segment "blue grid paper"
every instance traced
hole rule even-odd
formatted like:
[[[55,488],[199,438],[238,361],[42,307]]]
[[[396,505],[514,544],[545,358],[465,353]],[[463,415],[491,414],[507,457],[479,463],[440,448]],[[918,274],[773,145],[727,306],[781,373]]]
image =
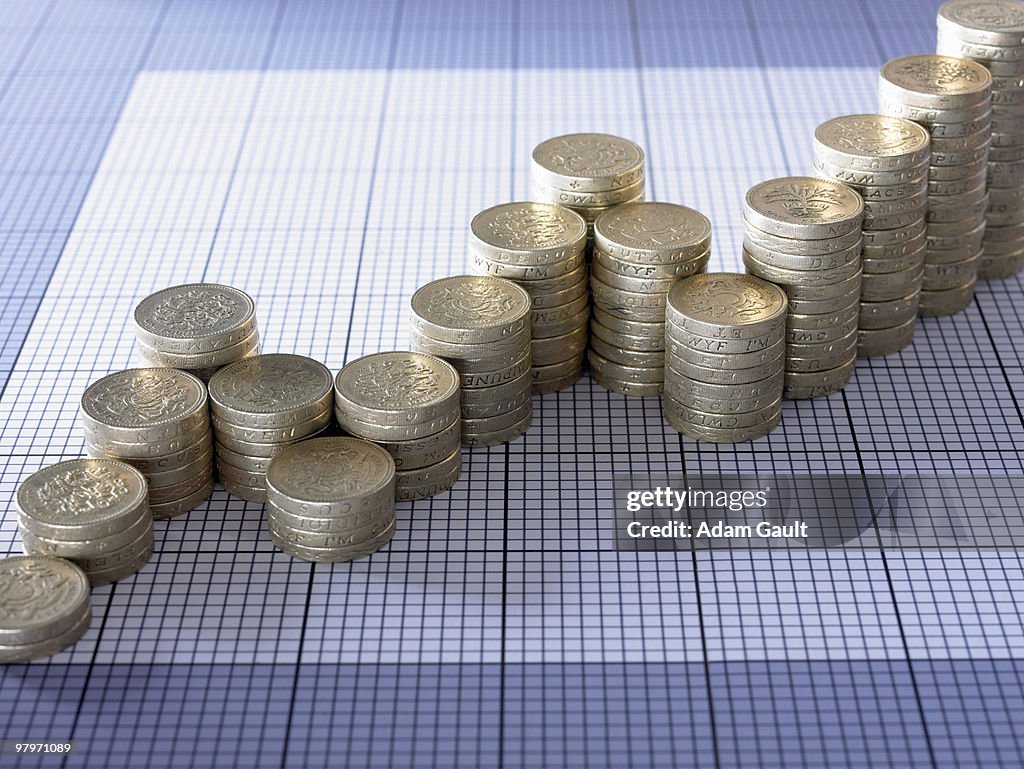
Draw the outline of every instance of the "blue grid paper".
[[[626,767],[1021,766],[1024,754],[1015,720],[1024,705],[1021,558],[1016,552],[784,552],[614,553],[610,541],[613,474],[699,467],[709,473],[751,470],[866,473],[1023,472],[1022,279],[981,286],[975,304],[956,317],[924,320],[910,350],[861,363],[843,395],[784,406],[783,426],[764,441],[736,446],[699,445],[665,427],[656,399],[626,400],[584,381],[570,391],[536,400],[534,428],[512,445],[464,453],[463,479],[448,495],[399,507],[400,532],[387,550],[355,564],[313,567],[273,551],[259,509],[217,491],[205,507],[158,527],[158,554],[137,577],[93,592],[93,629],[74,648],[43,663],[7,667],[0,676],[0,737],[76,741],[68,766],[593,766]],[[432,278],[463,271],[467,222],[481,208],[527,195],[529,150],[548,135],[591,129],[633,137],[648,150],[649,197],[694,205],[715,223],[713,268],[739,269],[741,194],[759,179],[808,171],[813,126],[837,114],[873,110],[876,67],[887,58],[934,47],[932,2],[583,0],[319,2],[57,2],[0,7],[0,543],[19,552],[12,496],[20,480],[43,465],[81,454],[76,402],[90,380],[135,362],[129,312],[140,297],[169,284],[203,279],[239,285],[255,296],[265,349],[309,354],[335,369],[363,353],[405,346],[405,307],[413,289]]]

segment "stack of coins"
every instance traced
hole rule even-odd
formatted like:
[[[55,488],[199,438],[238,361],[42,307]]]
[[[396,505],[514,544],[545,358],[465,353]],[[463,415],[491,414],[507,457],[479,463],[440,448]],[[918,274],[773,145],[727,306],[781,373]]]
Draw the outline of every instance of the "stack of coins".
[[[769,433],[780,422],[784,375],[783,368],[788,297],[779,287],[753,276],[727,273],[708,273],[681,280],[669,291],[666,315],[666,376],[663,406],[666,419],[677,430],[695,439],[723,443],[751,440]]]
[[[437,357],[415,352],[393,351],[368,355],[350,362],[339,372],[334,381],[335,411],[338,423],[344,431],[354,436],[379,443],[394,459],[396,470],[395,499],[406,501],[431,497],[453,487],[461,472],[460,407],[459,375],[451,365]]]
[[[148,562],[153,551],[153,518],[148,505],[146,480],[139,471],[120,461],[101,459],[78,459],[58,463],[38,471],[27,478],[19,487],[16,498],[20,533],[25,553],[56,556],[69,559],[85,572],[91,584],[97,586],[120,580],[137,572]]]
[[[864,204],[859,194],[842,183],[807,177],[785,177],[756,184],[746,194],[744,206],[744,263],[748,272],[783,287],[788,299],[784,397],[796,399],[827,395],[844,387],[851,376],[857,352],[861,289],[861,253]]]
[[[819,125],[814,136],[814,167],[816,175],[849,185],[864,198],[862,263],[863,273],[859,319],[858,356],[886,355],[900,350],[911,342],[916,325],[926,247],[925,222],[929,165],[929,134],[922,126],[903,118],[869,114],[838,117]]]
[[[188,371],[206,382],[221,366],[259,353],[259,338],[252,299],[242,291],[228,286],[200,283],[174,286],[150,295],[136,306],[133,317],[136,332],[139,357],[145,366],[177,368]]]
[[[992,75],[992,130],[987,169],[989,205],[984,238],[984,249],[977,276],[986,280],[1007,278],[1024,268],[1024,4],[1010,0],[954,0],[939,7],[937,21],[938,31],[937,54],[968,58],[986,67]]]
[[[711,226],[707,218],[695,210],[671,203],[640,202],[622,205],[602,214],[594,224],[594,250],[591,279],[594,313],[591,323],[592,334],[588,356],[595,381],[606,389],[628,395],[651,396],[662,393],[665,377],[665,310],[667,293],[678,280],[704,271],[710,257]]]
[[[85,435],[87,453],[90,457],[119,459],[141,471],[148,483],[148,500],[154,519],[171,518],[188,512],[210,497],[213,487],[212,436],[209,417],[207,390],[202,381],[187,372],[165,368],[126,369],[109,375],[88,386],[81,400],[81,420]]]
[[[466,446],[489,446],[509,441],[524,433],[532,421],[531,338],[531,301],[528,293],[510,280],[488,276],[462,275],[443,278],[427,284],[416,291],[411,299],[410,336],[412,350],[438,356],[450,363],[459,374],[461,391],[461,441]]]
[[[480,213],[472,220],[469,249],[471,272],[510,279],[525,289],[532,299],[532,363],[531,372],[534,394],[545,394],[570,387],[580,378],[587,339],[587,322],[589,315],[589,299],[585,255],[588,226],[581,216],[562,206],[544,203],[516,202],[495,206]]]
[[[72,645],[86,633],[92,619],[88,579],[81,569],[69,561],[51,556],[27,555],[0,559],[0,663],[25,662],[53,655]]]
[[[303,356],[288,354],[265,354],[237,361],[219,370],[210,380],[209,391],[219,477],[229,494],[254,503],[266,502],[265,475],[270,459],[290,445],[328,430],[332,424],[333,380],[331,373],[323,364]]]
[[[313,439],[292,445],[273,458],[268,467],[266,477],[268,524],[271,537],[275,545],[290,556],[316,562],[344,562],[371,555],[389,542],[395,530],[395,464],[390,454],[375,444],[352,437],[329,437]]]
[[[986,190],[986,166],[992,123],[991,95],[992,77],[984,67],[967,59],[929,54],[896,58],[883,66],[879,80],[879,111],[884,114],[911,119],[928,129],[932,137],[927,200],[926,246],[919,311],[923,315],[947,315],[962,310],[972,300],[980,261],[989,199]]]
[[[591,230],[598,216],[616,205],[643,200],[645,188],[645,161],[643,149],[631,141],[607,134],[581,133],[556,137],[540,143],[532,152],[531,179],[531,197],[538,201],[559,204],[570,208],[583,216]]]

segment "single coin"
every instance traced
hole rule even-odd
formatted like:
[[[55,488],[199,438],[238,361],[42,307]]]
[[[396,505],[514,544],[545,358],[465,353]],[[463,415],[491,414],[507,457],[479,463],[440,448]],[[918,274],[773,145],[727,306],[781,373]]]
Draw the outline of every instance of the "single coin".
[[[516,379],[531,369],[531,358],[528,351],[523,357],[511,364],[492,370],[483,369],[471,371],[460,372],[460,384],[463,390],[489,387],[502,384]]]
[[[251,336],[256,330],[253,300],[245,293],[232,287],[215,284],[200,283],[168,287],[145,298],[135,309],[133,319],[139,341],[156,350],[169,353],[198,354],[212,352],[239,343]]]
[[[396,526],[393,521],[383,532],[375,537],[356,546],[346,547],[316,548],[299,545],[289,542],[286,538],[279,536],[273,527],[268,527],[272,541],[285,555],[313,562],[346,562],[370,556],[388,544],[392,538],[395,531]]]
[[[205,385],[195,377],[182,371],[159,368],[125,370],[108,375],[90,385],[84,392],[81,402],[81,414],[84,425],[103,437],[114,441],[147,443],[170,438],[190,432],[206,420],[207,396]]]
[[[479,343],[499,341],[530,327],[531,300],[526,291],[511,281],[489,276],[462,275],[443,278],[424,285],[414,293],[411,301],[412,313],[410,317],[412,328],[422,335],[444,342]]]
[[[674,357],[666,360],[666,377],[673,375],[679,375],[708,384],[729,385],[737,385],[750,384],[767,379],[777,374],[783,365],[784,354],[775,359],[750,368],[740,369],[723,369],[695,364],[682,357]]]
[[[940,32],[970,42],[987,45],[1024,46],[1024,10],[1019,3],[1011,0],[953,0],[940,6],[937,18],[937,25]]]
[[[615,333],[627,334],[632,336],[652,338],[663,337],[665,333],[665,324],[664,320],[653,322],[644,322],[621,318],[611,314],[599,306],[594,306],[593,311],[593,319],[604,327]]]
[[[879,97],[909,104],[940,108],[955,108],[973,105],[991,96],[991,75],[982,65],[966,59],[935,54],[919,54],[896,58],[886,63],[881,69],[879,83]]]
[[[700,412],[727,415],[754,412],[779,404],[782,394],[782,382],[781,377],[778,381],[778,387],[758,397],[747,399],[717,399],[703,395],[698,395],[685,391],[681,391],[670,381],[666,379],[665,388],[665,396],[686,407]]]
[[[650,278],[625,276],[602,267],[601,262],[595,261],[592,266],[591,275],[610,287],[638,293],[666,293],[678,279],[677,277]]]
[[[63,559],[40,555],[26,555],[0,559],[0,644],[9,646],[31,644],[53,639],[74,626],[89,609],[89,584],[84,572],[76,565]]]
[[[555,137],[538,144],[532,153],[531,178],[554,187],[584,191],[603,191],[629,186],[644,178],[644,154],[642,149],[632,141],[611,135],[595,133],[579,133]]]
[[[305,548],[344,550],[362,547],[365,543],[373,541],[396,526],[393,505],[387,516],[362,527],[345,531],[311,531],[291,528],[277,516],[273,508],[268,513],[268,527],[278,539],[289,544]]]
[[[416,424],[446,417],[458,409],[460,389],[458,373],[449,363],[435,356],[414,352],[377,352],[352,361],[339,372],[334,383],[336,406],[338,410],[364,422],[383,424]]]
[[[833,118],[819,125],[814,133],[814,151],[817,158],[837,169],[847,169],[851,172],[865,172],[869,174],[892,173],[902,169],[916,169],[929,160],[929,135],[926,129],[911,121],[899,117],[871,114],[857,114]],[[839,181],[871,184],[880,182],[852,178]]]
[[[975,121],[989,109],[991,105],[990,99],[986,97],[972,104],[957,108],[942,108],[924,105],[917,105],[896,99],[886,97],[880,94],[878,103],[880,112],[885,115],[903,117],[930,126],[954,124]]]
[[[115,534],[133,523],[146,508],[147,483],[139,471],[119,461],[103,459],[76,459],[57,463],[33,473],[19,485],[16,498],[19,515],[36,535],[68,540],[98,539]]]
[[[620,261],[644,265],[661,265],[692,261],[709,251],[711,242],[711,222],[698,211],[676,204],[657,202],[636,202],[617,206],[601,214],[594,223],[594,236],[595,248]]]
[[[819,371],[807,373],[786,371],[783,391],[783,398],[792,400],[825,397],[843,389],[849,381],[854,371],[856,359],[854,358],[836,367],[825,371]]]
[[[747,338],[733,334],[723,334],[719,336],[711,337],[700,335],[679,327],[673,321],[667,325],[666,338],[666,347],[672,349],[679,348],[681,352],[706,353],[717,355],[752,355],[773,349],[783,342],[786,330],[785,322],[773,326],[770,331],[760,336]]]
[[[155,521],[179,516],[189,512],[208,500],[213,490],[214,485],[212,478],[198,490],[179,500],[158,504],[149,504]]]
[[[852,344],[844,340],[841,348],[837,342],[834,347],[827,351],[798,351],[806,357],[797,357],[798,353],[787,354],[785,364],[786,373],[797,372],[817,372],[827,370],[841,366],[847,363],[856,356],[857,333],[851,334]]]
[[[813,239],[839,237],[860,228],[864,213],[864,202],[854,190],[836,182],[808,177],[792,176],[763,181],[749,189],[744,199],[744,218],[752,225],[766,232],[784,237]]]
[[[788,329],[786,341],[787,345],[794,344],[817,344],[830,343],[847,337],[858,329],[858,316],[856,313],[853,318],[842,323],[831,327],[814,329],[794,328]]]
[[[854,170],[828,162],[817,155],[811,163],[816,176],[847,184],[859,192],[865,186],[899,188],[909,184],[911,188],[923,183],[929,172],[929,161],[902,169],[892,170]],[[896,189],[887,194],[896,195]]]
[[[672,288],[667,297],[666,317],[675,326],[696,335],[724,340],[753,340],[770,335],[776,328],[783,328],[788,304],[786,295],[779,287],[753,276],[734,273],[707,273],[682,280]]]
[[[347,513],[376,506],[383,500],[394,497],[395,463],[390,454],[378,445],[361,439],[347,437],[316,438],[296,444],[274,457],[267,470],[266,479],[268,498],[284,509],[302,515]]]
[[[282,429],[314,419],[330,408],[333,401],[333,379],[329,370],[322,364],[307,357],[289,354],[264,354],[232,363],[218,371],[210,380],[209,389],[211,409],[215,418],[234,424],[256,429]]]
[[[917,237],[925,231],[926,225],[923,217],[901,228],[886,230],[871,230],[867,228],[862,230],[863,244],[865,248],[876,246],[888,246],[900,243]]]
[[[881,259],[862,259],[863,272],[867,275],[878,275],[916,270],[923,264],[925,259],[926,250],[923,246],[916,251],[901,257],[893,257]]]
[[[575,212],[563,206],[546,203],[520,201],[502,204],[486,209],[475,216],[470,225],[470,251],[500,264],[540,266],[566,262],[582,254],[586,244],[587,230],[586,222]]]

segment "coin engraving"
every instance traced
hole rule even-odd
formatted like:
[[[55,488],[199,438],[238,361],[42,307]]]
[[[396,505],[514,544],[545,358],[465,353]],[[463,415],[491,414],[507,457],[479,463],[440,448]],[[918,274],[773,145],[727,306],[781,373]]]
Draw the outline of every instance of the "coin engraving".
[[[144,479],[135,471],[116,462],[90,459],[66,461],[43,469],[28,478],[19,488],[17,498],[20,509],[27,514],[49,520],[73,523],[94,518],[97,514],[133,508],[141,503],[146,492]]]
[[[976,29],[988,31],[1024,31],[1024,7],[1021,3],[1008,0],[979,0],[975,2],[965,1],[949,3],[942,7],[941,12],[947,19]]]
[[[549,249],[573,245],[586,236],[586,225],[577,215],[559,206],[543,203],[524,202],[504,204],[487,210],[476,216],[471,225],[472,232],[485,243],[497,248],[512,250],[530,250]]]
[[[423,287],[414,294],[412,301],[413,308],[417,315],[434,324],[446,327],[489,327],[517,320],[525,315],[530,309],[529,295],[510,282],[486,276],[456,276],[435,281]]]
[[[268,354],[236,361],[220,371],[211,379],[210,394],[216,403],[238,411],[258,413],[293,409],[314,403],[331,391],[333,383],[330,371],[320,363],[304,356],[285,354]]]
[[[612,135],[583,133],[561,136],[546,141],[534,148],[533,159],[537,164],[549,171],[567,176],[591,178],[613,176],[625,173],[634,169],[643,161],[643,151],[632,142]]]
[[[755,211],[768,218],[796,223],[823,224],[852,218],[862,210],[863,204],[856,192],[841,184],[807,177],[786,177],[760,183],[751,188],[747,195],[747,204]]]
[[[359,439],[342,437],[313,439],[294,445],[277,456],[270,463],[267,474],[267,482],[283,494],[296,499],[313,501],[328,500],[341,500],[367,495],[382,489],[394,476],[394,462],[390,455],[377,445]]]
[[[436,402],[450,396],[458,385],[458,378],[450,367],[434,357],[419,353],[389,352],[369,356],[353,362],[338,376],[338,383],[347,398],[369,407],[388,410],[413,409]]]
[[[167,288],[148,297],[139,304],[135,312],[135,320],[143,328],[155,335],[173,338],[185,338],[200,337],[226,332],[244,323],[252,317],[254,309],[251,299],[244,293],[233,288],[216,284],[189,284]]]
[[[706,273],[681,280],[670,293],[669,300],[675,311],[699,321],[725,325],[769,321],[777,317],[785,311],[787,304],[784,292],[772,284],[752,276],[737,274]]]
[[[87,585],[80,570],[69,562],[49,557],[26,556],[9,558],[0,560],[0,628],[14,630],[30,625],[44,624],[60,618],[79,605],[87,594]]]
[[[710,233],[710,222],[699,212],[679,205],[664,203],[645,202],[620,206],[600,218],[599,226],[603,237],[629,248],[644,249],[671,249],[691,245],[707,237]]]
[[[983,91],[991,81],[991,77],[981,65],[966,59],[932,54],[924,54],[904,57],[890,61],[882,67],[882,77],[902,89],[932,94],[944,95],[969,94],[975,91]]]
[[[82,407],[87,415],[101,423],[116,427],[145,427],[155,423],[175,421],[193,414],[204,405],[206,394],[201,382],[188,374],[173,369],[147,368],[126,370],[109,375],[92,384],[83,394]]]
[[[881,115],[851,115],[832,119],[819,126],[816,136],[821,143],[836,150],[850,154],[877,157],[900,156],[918,152],[929,144],[928,132],[920,126],[907,120]]]

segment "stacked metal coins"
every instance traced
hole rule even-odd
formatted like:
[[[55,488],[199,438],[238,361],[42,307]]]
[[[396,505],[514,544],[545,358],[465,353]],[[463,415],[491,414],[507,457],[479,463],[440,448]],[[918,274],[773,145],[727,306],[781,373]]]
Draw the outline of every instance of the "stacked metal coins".
[[[637,396],[652,396],[662,393],[665,377],[665,312],[667,293],[678,280],[704,271],[710,257],[711,225],[707,218],[695,210],[671,203],[640,202],[625,204],[602,214],[595,222],[591,285],[593,300],[592,332],[588,356],[595,382],[611,391]]]
[[[922,126],[903,118],[869,114],[838,117],[817,126],[814,139],[814,167],[816,175],[849,185],[864,198],[862,264],[863,274],[860,300],[858,356],[886,355],[900,350],[912,341],[918,312],[926,246],[925,222],[929,165],[929,134]]]
[[[410,336],[412,350],[443,358],[459,372],[461,393],[461,441],[466,446],[489,446],[509,441],[524,433],[532,421],[531,338],[531,299],[526,291],[511,281],[491,276],[462,275],[443,278],[427,284],[416,291],[411,299]]]
[[[787,177],[765,181],[751,188],[744,197],[744,263],[748,272],[783,287],[787,297],[785,374],[784,397],[796,399],[824,396],[843,388],[851,376],[857,352],[861,289],[861,253],[864,204],[859,194],[842,183],[809,177]]]
[[[367,355],[348,364],[339,372],[334,381],[335,411],[338,423],[344,431],[354,436],[379,443],[394,459],[396,474],[395,494],[398,500],[416,500],[434,496],[452,487],[459,478],[461,468],[460,389],[458,372],[448,363],[434,356],[415,352],[391,351]]]
[[[239,359],[259,354],[259,336],[252,299],[246,293],[232,287],[215,284],[198,283],[171,287],[146,297],[136,308],[133,316],[140,359],[147,366],[169,367],[188,371],[207,382],[218,368]]]
[[[992,77],[984,67],[967,59],[929,54],[901,57],[884,64],[879,77],[879,111],[884,114],[908,118],[930,130],[932,136],[927,201],[926,247],[919,312],[923,315],[947,315],[964,309],[972,300],[980,261],[989,199],[986,188],[986,169],[992,122],[991,95]]]
[[[141,471],[147,480],[149,505],[154,519],[171,518],[188,512],[210,497],[213,487],[212,436],[209,417],[207,390],[202,381],[187,372],[166,368],[126,369],[104,377],[88,387],[82,397],[80,415],[89,457],[119,459]]]
[[[1007,278],[1024,268],[1024,4],[1010,0],[953,0],[940,7],[937,19],[938,33],[937,54],[968,58],[986,67],[992,75],[992,126],[991,145],[988,151],[987,178],[989,202],[984,239],[984,249],[977,275],[986,280]]]
[[[564,390],[580,379],[587,340],[587,323],[589,316],[589,298],[585,257],[588,226],[581,216],[562,206],[544,203],[515,202],[495,206],[480,213],[472,220],[469,246],[471,271],[478,274],[507,278],[521,286],[532,297],[532,360],[531,375],[534,395]]]
[[[88,580],[81,569],[69,561],[51,556],[29,555],[0,559],[0,595],[4,596],[3,611],[0,615],[0,663],[26,662],[55,654],[78,641],[87,632],[92,618]]]
[[[19,525],[24,551],[29,554],[50,555],[69,559],[85,572],[91,585],[96,586],[120,580],[137,572],[149,561],[153,551],[153,517],[148,505],[146,480],[139,471],[120,461],[104,459],[79,459],[61,462],[33,473],[19,487],[16,498]]]
[[[217,464],[220,480],[230,494],[254,503],[266,502],[265,475],[270,459],[294,443],[324,433],[332,425],[333,377],[324,365],[307,357],[289,354],[266,354],[237,361],[219,370],[210,380],[209,391]]]
[[[292,445],[273,458],[268,467],[266,477],[268,524],[271,537],[276,546],[290,556],[316,562],[345,562],[372,554],[389,542],[395,530],[395,464],[390,454],[375,444],[352,437],[328,437],[313,439]]]
[[[784,375],[783,367],[786,329],[787,297],[780,287],[753,276],[727,273],[708,273],[680,280],[669,292],[666,314],[666,375],[663,405],[665,417],[671,426],[694,439],[723,443],[751,440],[769,433],[780,422]]]
[[[556,137],[540,143],[532,152],[531,179],[531,197],[537,201],[559,204],[570,208],[583,216],[591,230],[598,216],[616,205],[643,200],[645,189],[645,161],[643,149],[631,141],[611,135],[594,133],[580,133]]]

